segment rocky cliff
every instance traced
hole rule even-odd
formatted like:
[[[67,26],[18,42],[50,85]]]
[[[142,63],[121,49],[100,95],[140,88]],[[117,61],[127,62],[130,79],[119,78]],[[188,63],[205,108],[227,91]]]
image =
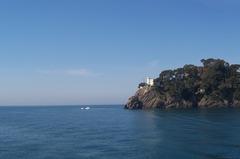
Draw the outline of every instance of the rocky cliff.
[[[184,67],[173,70],[168,70],[161,72],[158,78],[154,79],[154,85],[150,86],[145,83],[140,83],[139,88],[134,96],[130,97],[125,107],[127,109],[140,109],[159,108],[163,109],[170,108],[190,108],[197,107],[201,108],[222,107],[240,107],[240,65],[236,64],[231,65],[223,60],[219,59],[204,59],[200,61],[203,63],[203,66],[185,65]]]

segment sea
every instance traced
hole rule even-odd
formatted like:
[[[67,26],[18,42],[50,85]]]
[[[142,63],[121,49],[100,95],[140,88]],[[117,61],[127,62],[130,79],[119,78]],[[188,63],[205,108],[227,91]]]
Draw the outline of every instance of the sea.
[[[240,159],[240,109],[196,109],[174,110],[125,110],[122,105],[101,105],[97,106],[89,106],[91,109],[85,109],[85,106],[22,106],[0,107],[0,159]]]

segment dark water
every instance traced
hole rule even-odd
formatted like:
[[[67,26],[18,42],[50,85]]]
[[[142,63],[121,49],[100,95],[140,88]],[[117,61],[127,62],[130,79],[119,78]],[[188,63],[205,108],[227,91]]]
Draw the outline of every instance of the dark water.
[[[122,109],[122,106],[96,106],[88,110],[81,110],[80,107],[0,107],[0,159],[80,159],[88,158],[105,159],[109,158],[118,159],[126,158],[141,159],[160,159],[167,159],[171,158],[178,159],[240,159],[240,109],[198,110],[142,111],[131,111]]]

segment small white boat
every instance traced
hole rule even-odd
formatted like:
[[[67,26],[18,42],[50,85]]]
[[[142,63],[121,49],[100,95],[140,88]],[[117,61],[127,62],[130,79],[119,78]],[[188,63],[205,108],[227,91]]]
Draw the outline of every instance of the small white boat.
[[[84,108],[81,108],[82,111]]]
[[[90,108],[91,107],[86,107],[85,110],[89,110]]]

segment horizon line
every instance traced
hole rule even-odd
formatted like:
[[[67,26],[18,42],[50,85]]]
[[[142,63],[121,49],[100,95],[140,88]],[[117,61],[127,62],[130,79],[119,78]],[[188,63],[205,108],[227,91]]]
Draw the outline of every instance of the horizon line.
[[[33,104],[29,105],[31,104],[28,104],[24,105],[0,105],[0,107],[57,107],[72,106],[70,107],[79,106],[121,106],[125,104],[51,104],[47,105],[47,104],[42,105],[44,104],[36,105],[38,104]]]

